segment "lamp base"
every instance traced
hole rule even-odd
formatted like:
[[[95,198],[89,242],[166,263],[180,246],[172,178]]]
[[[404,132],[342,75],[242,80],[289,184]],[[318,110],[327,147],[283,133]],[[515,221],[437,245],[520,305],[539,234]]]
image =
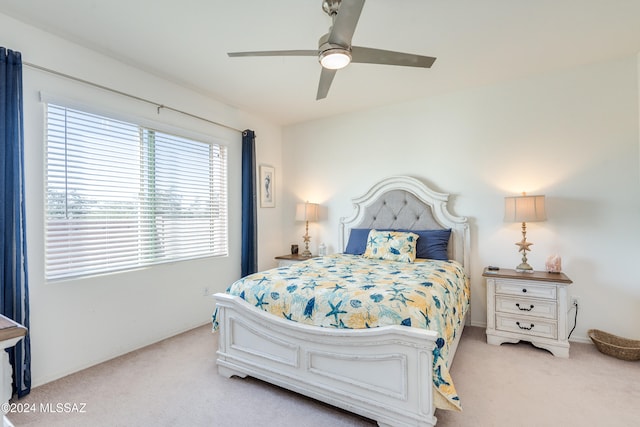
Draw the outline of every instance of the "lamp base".
[[[527,251],[530,251],[530,246],[534,244],[526,241],[526,222],[522,222],[522,240],[514,244],[520,248],[518,252],[522,252],[522,256],[521,263],[514,269],[518,272],[533,273],[533,268],[528,264],[527,259],[527,254],[526,256]]]
[[[305,243],[305,248],[303,252],[301,254],[302,257],[307,257],[307,258],[312,256],[312,254],[309,249],[310,235],[309,237],[308,230],[308,221],[306,221],[305,231],[305,235],[303,236],[303,240]]]
[[[534,272],[533,268],[526,262],[522,262],[522,263],[515,268],[516,272],[532,273]]]

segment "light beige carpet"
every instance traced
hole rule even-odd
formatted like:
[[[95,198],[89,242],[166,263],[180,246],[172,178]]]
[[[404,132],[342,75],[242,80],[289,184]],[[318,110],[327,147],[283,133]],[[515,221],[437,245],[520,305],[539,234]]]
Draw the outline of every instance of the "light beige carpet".
[[[215,363],[216,335],[212,335],[209,326],[204,326],[34,389],[30,395],[16,403],[34,405],[36,413],[8,414],[16,427],[27,426],[110,426],[215,426],[305,427],[373,426],[373,422],[251,378],[227,379],[217,374]],[[640,362],[626,362],[602,355],[592,345],[572,343],[570,359],[559,359],[526,343],[491,346],[485,343],[484,328],[466,327],[451,371],[464,408],[462,414],[437,410],[438,426],[473,427],[496,426],[640,426]],[[86,404],[84,413],[56,413],[39,411],[41,406],[52,408],[65,403]]]

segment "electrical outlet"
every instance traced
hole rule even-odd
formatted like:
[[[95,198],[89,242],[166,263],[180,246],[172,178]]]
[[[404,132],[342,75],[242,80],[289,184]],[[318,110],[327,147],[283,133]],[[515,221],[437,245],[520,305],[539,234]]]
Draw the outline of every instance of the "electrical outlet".
[[[209,288],[208,287],[204,287],[203,290],[203,296],[209,296],[210,294]]]
[[[571,306],[579,306],[579,297],[577,296],[572,296],[571,299]]]

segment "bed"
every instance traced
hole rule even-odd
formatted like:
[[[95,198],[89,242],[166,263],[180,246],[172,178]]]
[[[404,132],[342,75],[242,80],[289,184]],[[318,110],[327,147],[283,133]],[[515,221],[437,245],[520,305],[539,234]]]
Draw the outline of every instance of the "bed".
[[[354,214],[340,220],[339,249],[350,253],[312,259],[302,263],[258,273],[232,284],[226,292],[215,295],[214,329],[220,334],[217,355],[218,372],[225,376],[254,377],[375,420],[380,426],[432,426],[436,424],[435,408],[460,409],[459,399],[448,373],[465,323],[469,316],[469,231],[467,218],[452,215],[447,206],[448,194],[435,192],[413,177],[399,176],[385,179],[377,183],[363,196],[353,199]],[[360,284],[358,275],[371,278],[373,285],[361,285],[358,291],[390,281],[404,289],[410,281],[424,284],[417,291],[421,296],[427,281],[430,288],[441,288],[439,278],[425,279],[421,276],[427,268],[442,276],[443,290],[446,283],[462,291],[444,290],[445,295],[422,298],[455,308],[441,311],[456,311],[454,320],[443,320],[443,330],[432,330],[437,322],[401,315],[381,315],[382,311],[363,320],[361,314],[344,314],[336,299],[331,303],[331,314],[317,316],[307,324],[304,319],[315,317],[309,299],[289,291],[311,281],[305,274],[314,276],[318,286],[337,280],[332,274]],[[367,233],[375,229],[380,233],[402,229],[402,237],[410,239],[425,230],[450,230],[445,257],[451,261],[417,260],[404,263],[382,260],[388,276],[374,276],[368,268],[377,262],[369,257],[352,254],[356,233]],[[418,307],[416,294],[405,294],[395,306],[410,305],[411,309],[431,313],[432,308]],[[292,300],[278,307],[275,315],[265,309],[265,297],[274,305],[281,303],[281,295],[293,293]],[[267,280],[286,287],[286,291],[279,289],[257,292]],[[360,301],[376,300],[368,293],[366,297],[350,298],[351,305],[360,308]],[[394,324],[387,323],[386,316],[404,319]],[[404,265],[417,272],[418,280],[409,275]],[[449,271],[459,279],[448,278]],[[445,304],[444,297],[453,299]],[[257,286],[250,290],[244,285]]]

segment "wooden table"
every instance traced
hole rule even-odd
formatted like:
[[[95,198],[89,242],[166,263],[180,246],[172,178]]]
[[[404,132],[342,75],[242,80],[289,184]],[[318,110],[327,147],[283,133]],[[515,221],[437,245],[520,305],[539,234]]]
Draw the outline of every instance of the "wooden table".
[[[279,267],[281,267],[304,261],[317,257],[317,255],[305,256],[298,254],[288,254],[286,255],[276,256],[275,258],[279,263]]]
[[[11,340],[15,338],[21,338],[25,336],[28,330],[23,326],[4,316],[0,314],[0,342],[4,343],[6,341]],[[6,348],[11,346],[11,345],[3,347]]]
[[[12,347],[26,335],[27,331],[25,327],[0,314],[0,350],[2,354],[0,356],[0,403],[8,403],[12,396],[12,368],[9,361],[9,357],[7,352],[2,350]],[[11,422],[4,415],[2,425],[5,427],[12,426]]]

